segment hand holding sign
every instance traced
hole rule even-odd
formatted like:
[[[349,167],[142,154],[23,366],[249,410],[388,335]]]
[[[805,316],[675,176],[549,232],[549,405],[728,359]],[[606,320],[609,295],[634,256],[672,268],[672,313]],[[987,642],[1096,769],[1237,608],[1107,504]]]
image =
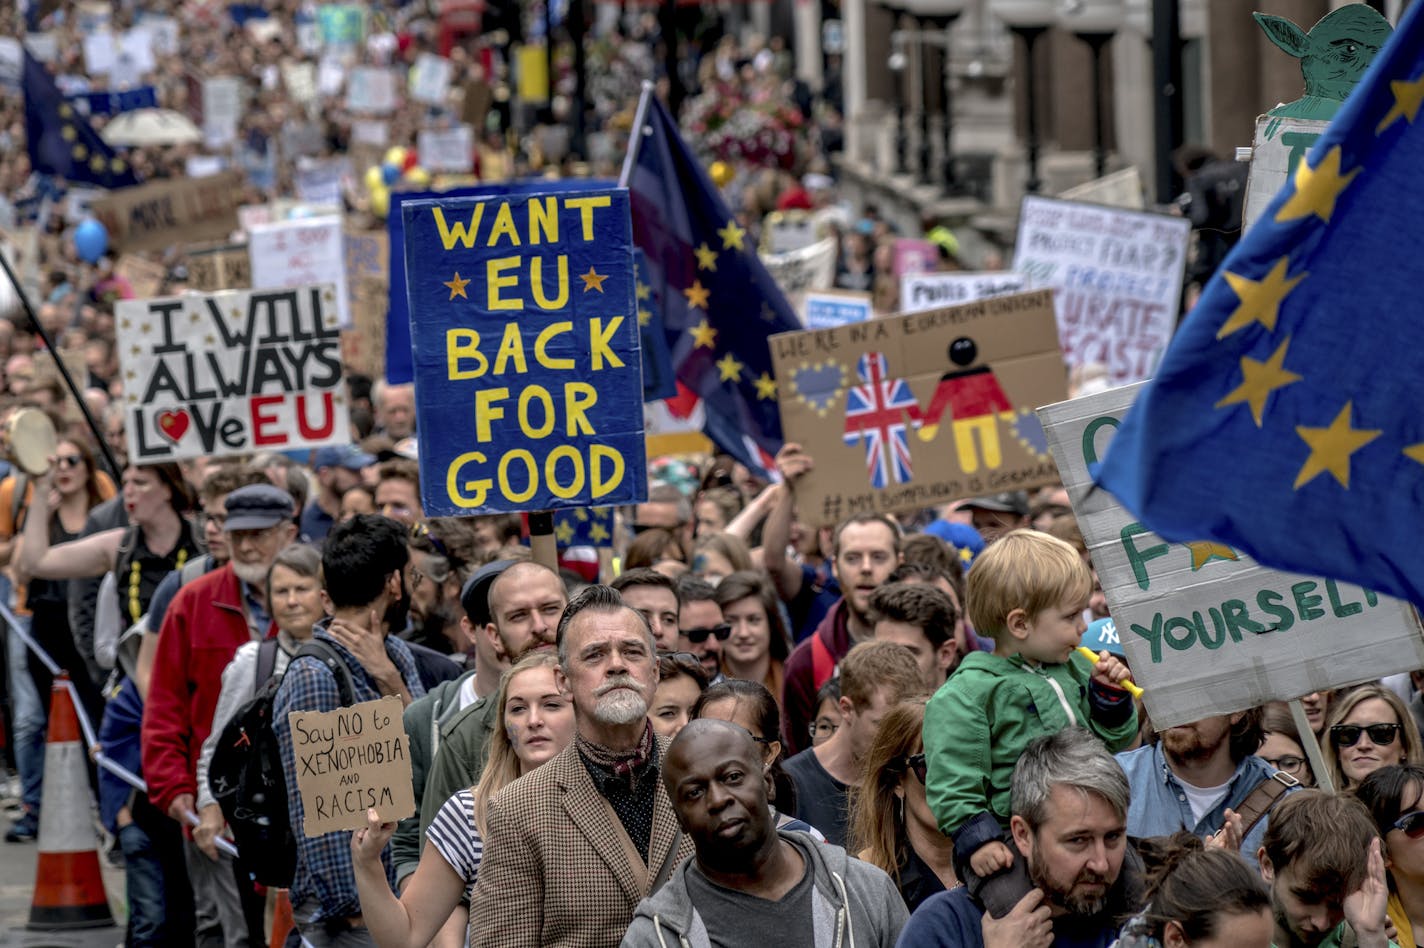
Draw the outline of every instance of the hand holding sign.
[[[415,814],[412,773],[399,699],[388,697],[326,712],[293,712],[288,715],[304,816],[303,831],[309,838],[340,830],[358,830],[368,828],[368,811],[375,810],[383,821],[395,821]]]

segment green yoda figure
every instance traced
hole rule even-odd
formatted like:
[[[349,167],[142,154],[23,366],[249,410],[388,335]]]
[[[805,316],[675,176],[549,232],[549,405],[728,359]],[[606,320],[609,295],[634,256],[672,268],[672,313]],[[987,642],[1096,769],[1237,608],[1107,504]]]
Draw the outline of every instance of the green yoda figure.
[[[1299,59],[1305,84],[1305,95],[1294,101],[1276,106],[1267,113],[1273,117],[1329,121],[1352,91],[1392,32],[1392,26],[1379,12],[1361,2],[1344,6],[1326,14],[1307,34],[1291,21],[1282,17],[1259,13],[1252,14],[1272,42],[1288,54]]]

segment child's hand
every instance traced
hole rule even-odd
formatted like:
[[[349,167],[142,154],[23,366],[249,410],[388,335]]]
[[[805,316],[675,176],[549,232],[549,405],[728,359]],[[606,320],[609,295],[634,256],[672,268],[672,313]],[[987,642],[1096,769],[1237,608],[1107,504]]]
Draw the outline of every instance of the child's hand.
[[[1013,863],[1013,855],[1009,849],[1003,842],[991,841],[978,848],[970,857],[970,867],[977,876],[984,879],[998,872],[1009,868]]]
[[[1121,689],[1121,682],[1130,678],[1130,671],[1124,663],[1106,651],[1101,651],[1091,677],[1101,685]]]

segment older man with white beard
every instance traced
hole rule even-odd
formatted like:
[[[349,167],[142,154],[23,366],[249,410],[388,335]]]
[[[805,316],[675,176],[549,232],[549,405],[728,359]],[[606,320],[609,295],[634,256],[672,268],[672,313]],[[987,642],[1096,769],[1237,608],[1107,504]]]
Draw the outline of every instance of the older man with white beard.
[[[474,948],[536,948],[540,946],[617,947],[631,922],[635,906],[668,878],[673,868],[692,851],[691,839],[684,837],[659,773],[664,750],[648,724],[647,711],[657,685],[657,664],[651,628],[641,614],[627,606],[613,588],[597,585],[582,590],[566,607],[557,630],[559,688],[573,700],[577,733],[574,743],[543,766],[501,791],[489,804],[483,860],[471,903],[469,943]]]
[[[196,816],[199,820],[185,852],[201,923],[217,923],[228,948],[240,948],[248,943],[248,934],[230,858],[217,852],[212,840],[225,823],[216,803],[196,811],[196,767],[201,748],[211,730],[223,671],[243,643],[268,637],[274,629],[266,605],[266,578],[277,553],[292,542],[297,532],[294,501],[286,491],[264,483],[238,488],[227,495],[225,531],[231,553],[228,563],[180,587],[161,625],[142,727],[142,764],[151,802],[186,828]]]

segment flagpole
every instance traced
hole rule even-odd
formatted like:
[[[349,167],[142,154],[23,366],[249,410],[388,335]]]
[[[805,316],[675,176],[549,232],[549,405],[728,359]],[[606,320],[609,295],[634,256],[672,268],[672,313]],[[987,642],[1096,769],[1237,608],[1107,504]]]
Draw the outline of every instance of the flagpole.
[[[654,88],[654,82],[645,79],[642,83],[640,97],[635,112],[634,120],[627,151],[618,182],[620,188],[628,187],[633,167],[636,162],[644,133],[644,124]]]
[[[40,337],[53,358],[56,367],[62,379],[74,398],[80,411],[95,437],[98,446],[111,472],[116,479],[123,473],[109,446],[68,370],[54,341],[37,318],[31,306],[26,293],[17,278],[5,254],[0,251],[0,265],[14,288],[33,329]]]

